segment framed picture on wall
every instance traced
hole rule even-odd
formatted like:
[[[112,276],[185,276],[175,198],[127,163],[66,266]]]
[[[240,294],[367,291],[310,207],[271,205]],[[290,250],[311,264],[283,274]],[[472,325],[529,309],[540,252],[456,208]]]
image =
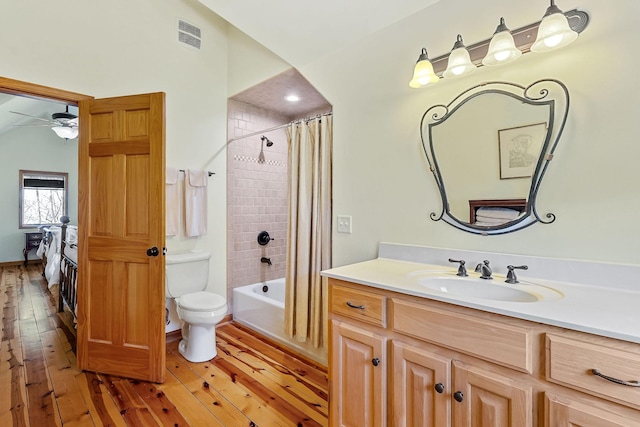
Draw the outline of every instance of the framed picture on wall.
[[[536,166],[547,131],[547,123],[537,123],[518,127],[498,130],[500,175],[500,179],[525,178],[531,177]]]

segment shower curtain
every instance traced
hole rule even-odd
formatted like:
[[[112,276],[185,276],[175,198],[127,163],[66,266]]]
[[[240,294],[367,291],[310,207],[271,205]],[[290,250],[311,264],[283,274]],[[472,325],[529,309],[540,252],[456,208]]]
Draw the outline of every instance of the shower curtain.
[[[328,342],[328,292],[327,279],[320,276],[320,271],[331,267],[332,165],[332,115],[325,115],[311,120],[294,123],[287,128],[289,171],[289,204],[286,265],[285,326],[287,334],[301,342],[309,341],[316,347],[326,347]]]

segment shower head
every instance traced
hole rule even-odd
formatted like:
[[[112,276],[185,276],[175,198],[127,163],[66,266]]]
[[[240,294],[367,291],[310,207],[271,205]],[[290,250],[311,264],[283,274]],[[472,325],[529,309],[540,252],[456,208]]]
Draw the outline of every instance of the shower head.
[[[265,141],[268,148],[269,147],[273,146],[273,142],[264,136],[263,137],[262,135],[261,140],[264,144]]]

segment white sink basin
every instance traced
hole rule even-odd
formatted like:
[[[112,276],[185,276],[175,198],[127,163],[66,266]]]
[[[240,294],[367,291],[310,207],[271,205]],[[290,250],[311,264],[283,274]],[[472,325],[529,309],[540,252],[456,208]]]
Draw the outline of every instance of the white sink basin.
[[[440,277],[423,277],[418,279],[418,283],[432,290],[451,295],[498,301],[519,302],[533,302],[555,300],[562,298],[563,294],[551,288],[544,286],[526,282],[522,282],[514,285],[501,282],[500,279],[486,280],[478,278],[467,278],[455,276],[447,277]]]

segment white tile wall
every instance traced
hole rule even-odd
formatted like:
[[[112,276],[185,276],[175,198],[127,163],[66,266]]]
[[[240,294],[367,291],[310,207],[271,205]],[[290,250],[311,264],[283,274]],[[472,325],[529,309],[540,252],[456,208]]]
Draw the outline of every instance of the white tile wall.
[[[233,288],[277,278],[284,277],[285,271],[287,219],[287,154],[288,150],[285,129],[279,129],[243,139],[232,141],[227,150],[228,173],[227,196],[228,209],[227,232],[227,264],[228,270],[227,295],[231,299]],[[229,100],[228,109],[228,140],[290,122],[288,117],[241,102]],[[257,234],[266,229],[274,240],[264,247],[257,244]],[[263,146],[264,163],[258,162],[261,146],[262,134],[275,143],[272,147]],[[271,258],[272,266],[259,262],[262,256]]]

